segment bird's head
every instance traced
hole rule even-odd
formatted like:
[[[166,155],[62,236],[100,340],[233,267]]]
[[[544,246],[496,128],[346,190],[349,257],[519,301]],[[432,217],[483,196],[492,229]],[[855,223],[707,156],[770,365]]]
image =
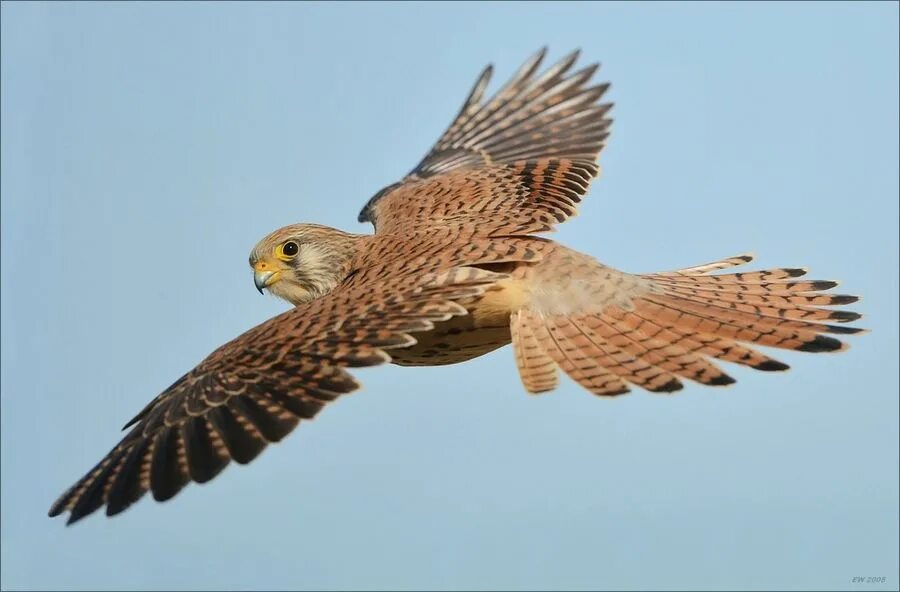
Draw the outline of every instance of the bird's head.
[[[274,295],[296,305],[309,301],[327,294],[345,279],[350,272],[357,249],[357,243],[364,236],[347,233],[328,227],[310,224],[295,224],[272,232],[260,241],[251,251],[249,263],[253,270],[255,287],[262,293],[264,288]]]

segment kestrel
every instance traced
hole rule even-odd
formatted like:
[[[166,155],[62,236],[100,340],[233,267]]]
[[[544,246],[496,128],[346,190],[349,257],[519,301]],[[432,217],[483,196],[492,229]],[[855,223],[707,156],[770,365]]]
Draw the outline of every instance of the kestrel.
[[[855,302],[855,296],[823,294],[837,282],[801,280],[805,269],[786,268],[738,273],[715,273],[752,261],[748,254],[674,271],[644,274],[623,273],[540,235],[571,217],[598,171],[597,158],[609,134],[611,103],[600,102],[610,85],[590,83],[598,64],[575,70],[577,51],[541,72],[542,49],[488,100],[484,98],[493,67],[483,70],[456,118],[423,160],[402,180],[379,191],[363,208],[358,220],[374,224],[375,234],[354,234],[319,225],[296,224],[274,231],[253,248],[250,258],[255,284],[295,306],[222,346],[155,398],[124,427],[132,429],[104,458],[51,506],[50,517],[68,511],[70,524],[105,506],[107,515],[119,514],[149,491],[160,501],[174,497],[189,481],[208,482],[230,462],[249,463],[271,442],[279,442],[301,421],[313,419],[324,406],[360,386],[345,368],[383,364],[436,365],[463,362],[512,343],[521,380],[529,394],[550,391],[557,385],[558,368],[594,395],[611,396],[628,392],[630,385],[665,394],[682,389],[684,379],[715,387],[735,382],[713,359],[767,371],[784,371],[788,366],[751,348],[756,345],[808,352],[838,352],[847,346],[828,334],[853,334],[862,330],[838,324],[861,318],[857,313],[821,308]]]

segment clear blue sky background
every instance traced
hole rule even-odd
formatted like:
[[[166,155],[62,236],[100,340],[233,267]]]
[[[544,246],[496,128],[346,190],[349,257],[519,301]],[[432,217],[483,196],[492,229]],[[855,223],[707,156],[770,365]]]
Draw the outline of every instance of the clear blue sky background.
[[[898,4],[874,4],[158,4],[2,4],[2,588],[21,589],[642,588],[897,589],[898,562]],[[639,392],[613,401],[595,399],[567,381],[552,395],[529,399],[520,387],[509,348],[461,366],[432,369],[376,368],[358,372],[366,388],[335,405],[247,467],[231,466],[210,485],[190,487],[166,505],[145,500],[115,520],[96,515],[72,528],[45,516],[50,503],[119,439],[118,428],[150,399],[218,345],[286,307],[254,291],[246,257],[257,239],[287,222],[312,221],[358,231],[356,212],[373,192],[407,172],[445,128],[481,68],[491,60],[503,79],[543,43],[555,58],[578,46],[613,84],[616,124],[602,161],[605,171],[576,218],[556,237],[626,271],[668,270],[754,249],[760,266],[810,266],[818,279],[842,279],[842,291],[866,296],[858,307],[872,331],[842,355],[784,354],[794,370],[782,376],[731,369],[739,383],[726,391],[691,387],[671,398]],[[853,576],[885,576],[885,585],[851,585]]]

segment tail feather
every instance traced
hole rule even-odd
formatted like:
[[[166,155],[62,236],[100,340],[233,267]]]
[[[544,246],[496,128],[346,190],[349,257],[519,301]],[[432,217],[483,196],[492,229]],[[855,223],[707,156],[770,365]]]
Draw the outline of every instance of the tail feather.
[[[754,350],[745,347],[732,340],[705,333],[687,331],[674,326],[667,327],[660,324],[651,317],[644,317],[638,312],[634,311],[629,313],[620,312],[626,325],[638,327],[645,333],[660,341],[670,343],[676,346],[681,347],[698,355],[702,354],[726,361],[748,366],[760,370],[788,369],[787,366]]]
[[[545,354],[544,362],[558,365],[563,371],[593,393],[604,395],[623,393],[630,383],[655,392],[670,392],[682,388],[679,378],[710,385],[726,385],[735,382],[709,358],[742,365],[764,371],[785,371],[790,366],[750,348],[750,344],[806,352],[829,352],[846,350],[847,344],[827,334],[850,335],[865,330],[844,324],[862,318],[857,312],[820,308],[857,302],[858,296],[821,294],[837,285],[837,281],[795,280],[807,272],[801,268],[780,268],[754,272],[709,274],[750,262],[752,255],[739,256],[670,272],[640,275],[646,282],[645,290],[618,297],[615,292],[618,286],[635,286],[624,280],[626,275],[607,268],[599,276],[607,283],[594,290],[612,303],[599,310],[578,310],[561,315],[522,310],[513,318],[526,319],[523,330],[513,323],[513,340],[524,382],[527,374],[533,374],[535,349]]]
[[[645,297],[635,303],[636,308],[668,324],[694,333],[699,332],[722,336],[739,341],[749,342],[777,348],[804,351],[834,351],[842,349],[843,344],[836,339],[821,335],[821,331],[784,327],[767,321],[764,317],[751,318],[729,315],[724,311],[711,307],[700,311],[686,302],[655,297]]]
[[[576,333],[563,332],[560,325],[563,325],[564,318],[556,319],[541,319],[541,324],[535,328],[545,346],[547,352],[567,375],[592,393],[599,395],[615,395],[627,393],[629,390],[625,382],[619,378],[615,361],[608,358],[606,354],[592,343]]]
[[[623,380],[653,392],[670,392],[681,389],[682,385],[672,374],[625,350],[611,343],[587,324],[584,317],[574,317],[570,318],[560,315],[555,315],[546,321],[557,343],[568,344],[582,356],[587,358],[589,367],[605,368]],[[612,394],[605,392],[596,392],[601,395]]]
[[[596,325],[605,332],[610,341],[625,348],[632,354],[675,375],[708,385],[725,385],[733,383],[733,379],[712,363],[697,352],[702,348],[700,343],[688,341],[684,344],[677,334],[644,319],[633,313],[617,318],[611,315],[605,315],[598,317],[588,317],[587,323]]]
[[[803,276],[809,271],[805,268],[780,268],[755,272],[745,272],[713,275],[703,274],[693,274],[677,272],[658,274],[645,274],[641,276],[659,285],[690,290],[709,290],[717,292],[738,293],[757,295],[781,295],[788,296],[828,290],[838,286],[839,282],[832,280],[805,280],[789,281]]]
[[[744,311],[714,302],[697,302],[692,299],[668,294],[650,295],[643,298],[641,302],[651,302],[672,310],[687,314],[691,313],[699,317],[714,319],[725,324],[731,324],[736,327],[744,327],[762,332],[769,330],[777,331],[792,330],[817,333],[827,333],[846,334],[859,333],[861,329],[793,319],[765,314],[762,310]]]
[[[788,308],[792,305],[829,306],[850,304],[859,300],[857,296],[843,295],[817,294],[781,294],[769,292],[729,291],[710,289],[698,289],[681,286],[671,285],[664,288],[667,293],[688,297],[711,299],[726,304],[732,303],[777,306]]]
[[[666,286],[680,287],[690,289],[704,289],[718,292],[751,294],[758,295],[774,295],[787,296],[827,290],[838,286],[838,282],[830,280],[802,281],[753,281],[743,282],[739,280],[716,280],[716,278],[729,276],[723,275],[721,276],[663,276],[659,277],[643,276],[659,285]]]
[[[783,371],[789,369],[788,365],[760,353],[750,348],[745,347],[734,341],[713,335],[698,333],[692,335],[673,327],[673,332],[684,340],[688,340],[695,345],[695,351],[725,361],[747,366],[757,370],[766,371]]]
[[[754,259],[753,253],[748,253],[708,263],[667,272],[658,272],[654,274],[645,274],[649,276],[684,275],[700,275],[719,270],[739,266],[748,263]]]
[[[795,304],[782,304],[775,302],[768,302],[760,297],[758,304],[740,300],[732,301],[726,301],[720,298],[688,293],[676,290],[667,290],[666,294],[674,296],[680,300],[706,306],[725,307],[734,311],[772,318],[805,321],[833,321],[842,323],[857,320],[862,316],[857,313],[843,310],[837,311],[804,306],[799,306]]]
[[[531,328],[530,320],[527,311],[521,310],[512,316],[510,328],[512,341],[521,380],[529,393],[536,394],[552,390],[557,386],[558,378],[555,361],[547,355]]]
[[[611,395],[622,394],[629,391],[626,384],[608,369],[596,361],[605,355],[582,341],[575,342],[555,329],[556,336],[550,331],[545,318],[539,314],[529,311],[520,310],[514,317],[514,324],[519,324],[519,332],[523,329],[532,334],[543,352],[553,364],[557,365],[573,379],[594,394]],[[528,389],[526,379],[528,372],[523,372],[520,365],[520,374]],[[524,342],[513,340],[514,347],[525,346]]]
[[[688,283],[713,283],[726,285],[731,284],[739,284],[743,285],[754,284],[766,284],[803,276],[809,271],[805,268],[775,268],[773,269],[750,272],[737,272],[713,275],[707,272],[701,273],[692,273],[680,272],[657,274],[647,274],[655,279],[678,281]],[[708,268],[709,264],[701,267]]]

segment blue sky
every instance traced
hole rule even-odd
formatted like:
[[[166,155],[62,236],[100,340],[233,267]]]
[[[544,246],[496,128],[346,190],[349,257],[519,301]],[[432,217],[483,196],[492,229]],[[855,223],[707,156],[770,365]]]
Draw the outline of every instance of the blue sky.
[[[898,561],[898,3],[708,4],[73,4],[3,3],[2,18],[2,589],[423,589],[730,589],[897,589]],[[616,123],[601,160],[604,170],[577,217],[554,237],[624,270],[654,272],[753,250],[760,266],[809,266],[817,279],[841,279],[843,292],[862,294],[863,325],[874,329],[841,355],[783,354],[793,371],[778,376],[731,368],[739,383],[723,391],[691,386],[671,398],[639,392],[612,401],[598,400],[567,381],[552,395],[530,398],[522,392],[509,348],[464,365],[430,369],[378,368],[356,372],[366,387],[334,405],[247,467],[232,466],[208,486],[192,486],[165,505],[145,500],[115,520],[96,515],[71,528],[45,515],[50,503],[119,439],[118,428],[156,394],[221,343],[286,307],[254,291],[246,255],[259,238],[288,222],[311,221],[357,231],[356,212],[372,193],[411,169],[449,122],[481,68],[490,60],[502,80],[544,43],[554,58],[580,46],[587,61],[603,61],[599,77],[611,81]],[[852,586],[853,576],[886,576],[886,584]]]

